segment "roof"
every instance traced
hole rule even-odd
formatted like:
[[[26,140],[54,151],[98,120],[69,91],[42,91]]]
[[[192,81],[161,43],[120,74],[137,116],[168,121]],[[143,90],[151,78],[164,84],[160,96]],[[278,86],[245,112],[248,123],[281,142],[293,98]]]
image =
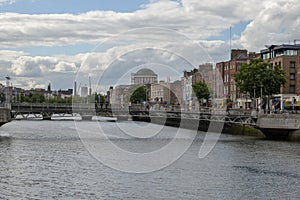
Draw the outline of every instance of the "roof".
[[[261,53],[266,53],[271,51],[272,50],[277,50],[281,49],[290,50],[300,50],[300,45],[298,44],[293,45],[287,44],[283,44],[281,45],[266,45],[267,49],[265,49],[261,50]]]
[[[156,75],[152,70],[147,68],[142,68],[144,69],[141,69],[134,74],[136,75]]]

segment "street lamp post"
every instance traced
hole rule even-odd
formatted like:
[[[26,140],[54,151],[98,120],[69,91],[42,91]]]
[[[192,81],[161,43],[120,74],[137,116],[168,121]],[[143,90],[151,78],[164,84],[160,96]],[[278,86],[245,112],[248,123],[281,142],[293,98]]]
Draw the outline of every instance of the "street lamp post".
[[[6,78],[6,82],[5,95],[5,107],[9,108],[10,109],[11,109],[10,100],[11,99],[10,94],[10,82],[9,82],[11,78],[8,76],[6,77],[4,78]]]
[[[292,100],[293,109],[293,113],[294,113],[296,101],[295,97],[293,97]]]
[[[260,100],[260,107],[262,111],[262,106],[263,96],[262,98],[263,92],[263,88],[262,90],[263,86],[261,82],[261,89],[260,93],[261,91]]]
[[[256,86],[254,82],[254,88],[253,86],[254,92],[254,96],[253,94],[254,102],[254,110],[256,110],[256,93],[255,95],[256,91]]]

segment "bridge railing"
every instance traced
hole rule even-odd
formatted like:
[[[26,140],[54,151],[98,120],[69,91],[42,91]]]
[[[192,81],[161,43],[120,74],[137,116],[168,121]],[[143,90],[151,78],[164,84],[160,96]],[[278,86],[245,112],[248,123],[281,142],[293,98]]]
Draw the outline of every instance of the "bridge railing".
[[[68,112],[68,113],[72,112],[76,113],[77,112],[88,112],[93,113],[97,112],[98,113],[102,111],[105,112],[123,112],[128,111],[135,112],[141,111],[158,112],[178,113],[207,114],[216,114],[240,116],[242,115],[247,116],[251,116],[251,110],[239,109],[223,109],[208,107],[201,107],[196,109],[192,109],[188,106],[177,105],[165,104],[156,104],[152,105],[142,104],[133,104],[129,106],[125,107],[124,106],[116,105],[106,106],[102,108],[97,104],[92,103],[88,104],[84,103],[74,103],[76,104],[60,103],[12,103],[12,111],[23,112],[21,111],[28,112]]]
[[[72,105],[70,104],[61,104],[57,103],[53,104],[39,103],[30,104],[32,103],[13,103],[11,109],[12,107],[12,113],[14,113],[14,115],[23,114],[27,114],[46,113],[58,113],[56,114],[63,113],[68,113],[68,114],[72,113]]]
[[[61,113],[65,112],[68,113],[75,112],[73,113],[80,112],[88,112],[93,113],[103,111],[108,112],[110,108],[103,107],[105,108],[98,107],[96,104],[92,103],[88,104],[84,103],[69,104],[65,103],[12,103],[12,111],[21,113],[19,112],[27,113],[25,112],[31,113],[29,112],[36,113],[42,112],[47,113],[54,113],[56,112]]]

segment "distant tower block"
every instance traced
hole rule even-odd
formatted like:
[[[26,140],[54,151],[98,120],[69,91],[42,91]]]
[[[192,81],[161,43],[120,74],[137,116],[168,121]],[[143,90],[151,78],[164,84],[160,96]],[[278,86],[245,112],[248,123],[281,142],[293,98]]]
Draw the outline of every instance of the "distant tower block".
[[[77,96],[77,82],[75,80],[74,84],[74,88],[73,95],[76,96]]]
[[[47,89],[48,92],[51,92],[51,83],[49,83]]]
[[[87,97],[88,95],[88,87],[84,86],[85,87],[81,87],[80,90],[80,96],[83,97]]]
[[[90,96],[92,94],[91,81],[91,77],[89,77],[89,88],[88,95]]]

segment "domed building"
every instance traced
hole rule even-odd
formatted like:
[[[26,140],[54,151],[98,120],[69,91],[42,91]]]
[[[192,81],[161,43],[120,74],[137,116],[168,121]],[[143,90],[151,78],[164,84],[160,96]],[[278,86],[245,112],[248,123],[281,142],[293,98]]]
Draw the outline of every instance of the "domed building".
[[[139,70],[135,73],[132,73],[131,76],[131,84],[142,84],[142,85],[146,84],[150,84],[157,83],[157,74],[155,74],[152,70],[147,68],[144,68]]]

